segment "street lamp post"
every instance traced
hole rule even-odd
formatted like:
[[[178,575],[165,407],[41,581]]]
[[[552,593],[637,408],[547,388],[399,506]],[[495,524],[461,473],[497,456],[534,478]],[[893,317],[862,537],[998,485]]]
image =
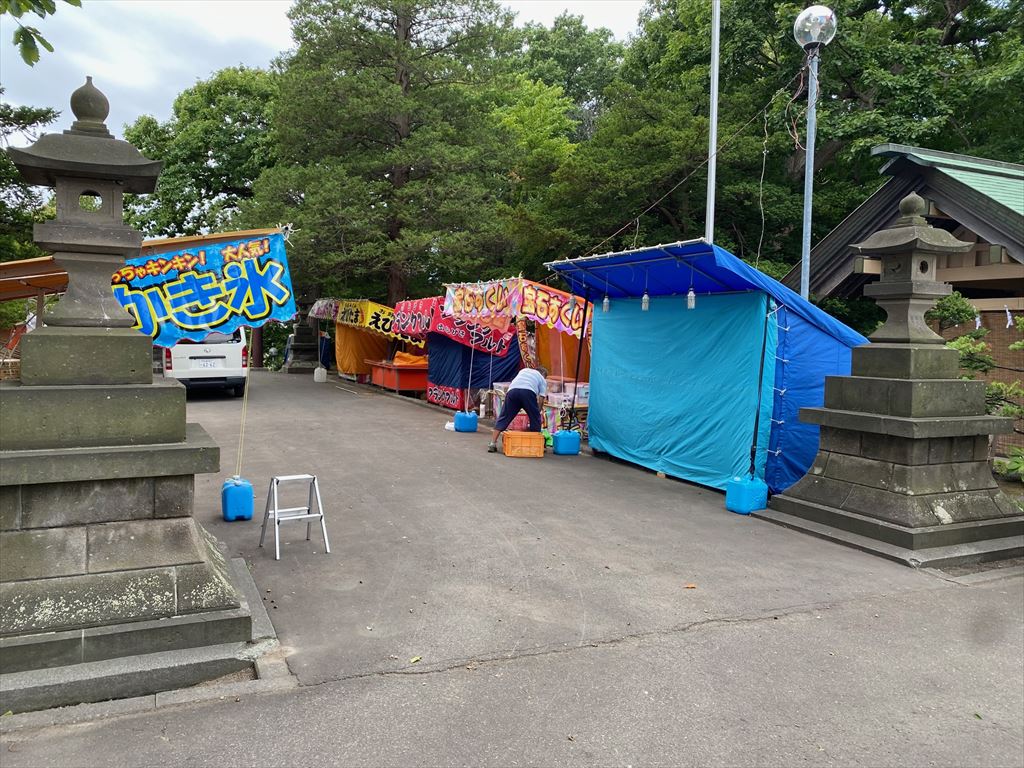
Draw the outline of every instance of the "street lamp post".
[[[816,104],[818,92],[818,67],[821,48],[831,42],[836,33],[836,15],[830,8],[815,5],[808,8],[799,14],[794,24],[793,34],[796,41],[807,53],[808,73],[808,97],[806,153],[805,163],[800,292],[801,297],[805,299],[809,297],[811,223],[815,143],[816,135]]]

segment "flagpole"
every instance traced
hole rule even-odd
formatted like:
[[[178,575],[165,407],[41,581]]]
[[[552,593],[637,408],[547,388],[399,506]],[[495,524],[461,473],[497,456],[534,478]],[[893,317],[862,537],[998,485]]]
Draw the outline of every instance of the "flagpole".
[[[720,0],[712,0],[712,15],[710,104],[708,164],[705,241],[712,244],[714,236],[714,227],[716,184],[717,144],[718,102],[720,43]]]

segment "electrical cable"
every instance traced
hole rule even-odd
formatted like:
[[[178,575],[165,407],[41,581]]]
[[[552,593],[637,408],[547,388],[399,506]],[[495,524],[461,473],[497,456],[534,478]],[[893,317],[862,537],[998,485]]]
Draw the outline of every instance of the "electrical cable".
[[[766,224],[763,200],[763,190],[768,152],[768,115],[766,110],[764,113],[764,136],[762,154],[762,165],[759,183],[759,189],[758,202],[761,220],[761,226],[754,267],[758,268],[764,237]]]
[[[620,234],[634,221],[647,214],[674,192],[711,160],[712,155],[710,154],[695,167],[682,179],[635,217],[631,217],[626,223],[587,252],[584,257],[592,255],[606,243]],[[778,89],[768,102],[724,141],[720,144],[714,154],[716,158],[731,145],[734,140],[759,116],[769,108],[775,101],[794,81],[803,76],[803,68],[786,83]]]

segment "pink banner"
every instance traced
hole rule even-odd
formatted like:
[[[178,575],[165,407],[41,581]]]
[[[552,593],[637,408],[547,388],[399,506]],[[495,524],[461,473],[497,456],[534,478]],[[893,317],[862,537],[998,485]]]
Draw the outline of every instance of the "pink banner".
[[[428,332],[440,334],[474,349],[503,358],[516,340],[516,329],[506,323],[504,328],[490,328],[463,317],[454,317],[444,314],[442,297],[431,298],[400,302],[396,305],[393,326],[396,331],[417,338],[424,338]]]
[[[589,330],[592,306],[585,309],[586,303],[582,298],[542,284],[520,278],[473,284],[455,284],[447,286],[444,307],[445,315],[463,318],[490,325],[520,317],[525,317],[539,324],[579,338],[585,332],[583,326],[585,313]]]

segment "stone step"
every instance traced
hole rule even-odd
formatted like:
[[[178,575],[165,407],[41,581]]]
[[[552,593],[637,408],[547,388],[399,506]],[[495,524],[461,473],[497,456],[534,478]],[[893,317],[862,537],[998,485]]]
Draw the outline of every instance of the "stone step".
[[[985,413],[985,383],[954,378],[942,379],[902,379],[873,377],[827,376],[825,380],[824,403],[826,409],[914,418],[979,416]]]
[[[284,661],[265,656],[278,647],[277,636],[248,567],[242,558],[233,558],[228,564],[231,578],[242,597],[242,607],[236,611],[209,612],[174,619],[82,631],[81,638],[104,641],[94,647],[92,659],[84,648],[72,663],[60,658],[39,658],[68,650],[66,641],[75,639],[70,632],[18,639],[6,638],[0,650],[9,673],[0,675],[0,711],[25,712],[40,709],[174,691],[253,666],[260,678],[289,676]],[[45,648],[33,641],[42,639],[57,647]],[[171,701],[175,694],[162,694],[165,700]]]
[[[888,521],[843,509],[839,509],[800,498],[791,498],[784,493],[775,495],[771,502],[772,509],[817,523],[833,527],[907,549],[921,549],[989,539],[1002,538],[1024,534],[1024,515],[911,528]]]
[[[0,675],[0,710],[17,713],[47,708],[153,694],[194,685],[254,666],[254,646],[248,643],[225,644],[139,655],[59,667]]]
[[[23,386],[151,384],[153,380],[152,373],[153,346],[152,339],[130,328],[78,327],[45,326],[25,335],[21,341],[21,382]]]
[[[1004,559],[1024,556],[1024,535],[919,549],[909,549],[772,509],[754,511],[751,516],[773,523],[886,558],[913,567],[925,567],[938,568]]]

